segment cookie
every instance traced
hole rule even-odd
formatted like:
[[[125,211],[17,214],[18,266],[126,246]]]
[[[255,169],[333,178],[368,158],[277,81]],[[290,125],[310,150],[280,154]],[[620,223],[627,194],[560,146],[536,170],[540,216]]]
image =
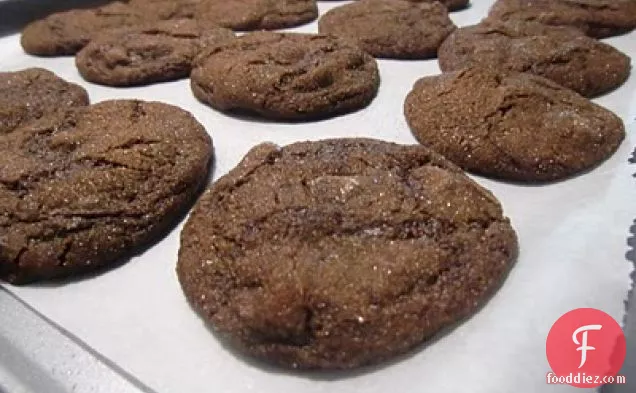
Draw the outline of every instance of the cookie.
[[[525,182],[551,181],[565,178],[592,168],[613,154],[625,136],[624,125],[619,117],[570,90],[542,77],[530,74],[476,67],[446,74],[422,78],[415,85],[405,101],[405,116],[415,137],[423,144],[432,148],[465,169],[480,174],[502,179]]]
[[[597,38],[602,38],[625,33],[632,30],[636,27],[636,1],[632,0],[497,0],[489,12],[489,18],[503,20],[513,19],[539,22],[551,25],[568,25],[578,28],[588,35]]]
[[[154,21],[182,17],[177,3],[166,0],[161,2],[143,2],[127,4],[120,2],[114,2],[101,7],[90,9],[79,9],[56,13],[27,25],[22,33],[21,42],[23,49],[30,54],[44,56],[50,56],[73,55],[85,46],[91,39],[104,30],[142,25]]]
[[[318,15],[316,0],[206,0],[199,3],[196,16],[199,20],[240,31],[265,30],[278,29],[306,24],[316,19]]]
[[[65,81],[46,69],[38,68],[29,68],[23,70],[11,72],[0,72],[0,135],[7,133],[18,127],[52,112],[69,108],[88,105],[89,99],[87,92],[81,86]]]
[[[182,78],[189,76],[194,58],[202,48],[234,37],[232,31],[224,28],[202,27],[195,20],[181,19],[156,22],[145,26],[112,30],[100,34],[79,52],[76,57],[76,65],[81,75],[88,81],[113,86],[125,86],[145,84]]]
[[[592,97],[609,91],[623,84],[629,76],[631,68],[629,57],[615,48],[585,35],[577,29],[563,26],[550,26],[535,22],[511,20],[505,22],[499,21],[485,21],[477,25],[460,28],[448,37],[439,49],[439,67],[445,72],[458,70],[470,66],[479,65],[489,68],[500,68],[522,72],[528,72],[548,78],[585,96]]]
[[[196,311],[218,331],[246,353],[290,368],[351,368],[384,360],[409,350],[442,329],[474,312],[503,281],[517,253],[516,236],[495,197],[442,157],[423,146],[404,146],[366,139],[345,139],[296,143],[282,148],[266,143],[252,149],[238,166],[214,184],[197,203],[182,233],[177,271],[184,293]]]
[[[356,110],[365,106],[375,97],[379,84],[379,75],[376,61],[371,56],[347,41],[330,36],[292,33],[254,32],[224,43],[205,51],[197,57],[191,76],[191,85],[194,95],[200,100],[222,111],[239,110],[259,114],[268,118],[284,120],[307,120],[332,116]]]
[[[439,0],[449,11],[454,11],[461,10],[467,7],[469,3],[469,0]],[[407,0],[416,3],[433,3],[439,1],[437,0]]]
[[[444,39],[454,30],[455,26],[449,17],[446,9],[440,2],[428,3],[417,3],[399,0],[361,0],[342,6],[333,8],[321,17],[319,21],[319,32],[323,34],[329,34],[342,37],[357,42],[361,48],[376,57],[406,59],[425,59],[437,56],[437,49]]]
[[[190,203],[206,179],[211,155],[211,140],[203,127],[186,111],[168,104],[123,100],[105,102],[44,117],[0,138],[0,278],[18,284],[75,275],[120,262],[122,257],[129,256],[139,247],[158,239]]]

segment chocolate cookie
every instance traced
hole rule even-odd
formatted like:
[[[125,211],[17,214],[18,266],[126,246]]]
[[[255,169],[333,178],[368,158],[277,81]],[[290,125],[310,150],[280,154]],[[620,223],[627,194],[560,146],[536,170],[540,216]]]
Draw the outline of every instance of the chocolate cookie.
[[[448,37],[439,50],[439,67],[445,72],[458,70],[469,66],[480,65],[490,68],[500,68],[522,72],[528,72],[545,77],[589,97],[598,95],[618,87],[628,79],[631,67],[629,57],[613,47],[585,35],[577,29],[563,26],[550,26],[539,23],[511,20],[506,22],[498,21],[485,21],[477,25],[460,28]]]
[[[436,57],[439,44],[456,28],[448,15],[446,8],[440,2],[428,3],[417,3],[399,0],[361,0],[342,6],[333,8],[321,17],[319,21],[319,33],[338,36],[355,41],[366,51],[376,57],[393,58],[422,59]]]
[[[274,119],[303,120],[328,117],[365,107],[376,95],[379,84],[379,75],[376,62],[371,56],[347,41],[330,36],[290,33],[256,32],[244,35],[203,52],[197,59],[191,75],[192,90],[197,98],[220,110],[244,110]]]
[[[366,139],[343,139],[297,143],[281,148],[267,143],[251,149],[240,165],[213,185],[197,204],[182,233],[177,272],[186,297],[205,320],[248,354],[286,366],[297,368],[350,368],[384,360],[418,345],[443,328],[474,312],[503,281],[516,255],[516,236],[496,199],[441,156],[422,146],[404,146]]]
[[[245,31],[266,29],[265,30],[277,29],[296,26],[308,23],[316,19],[318,15],[316,0],[206,0],[199,3],[196,15],[197,19],[236,30]]]
[[[111,264],[134,252],[135,248],[157,239],[191,201],[206,179],[211,155],[211,141],[204,129],[188,112],[168,104],[120,100],[103,102],[92,106],[69,110],[42,118],[0,138],[0,278],[16,284],[67,276],[90,271],[102,266]]]
[[[619,117],[570,90],[544,78],[530,74],[475,67],[457,72],[422,78],[415,85],[405,101],[405,115],[414,135],[421,143],[434,149],[467,170],[498,178],[526,182],[558,180],[581,172],[595,166],[612,155],[625,136],[623,123]]]
[[[416,3],[433,3],[438,1],[444,5],[449,11],[455,11],[463,9],[467,7],[469,3],[469,0],[407,0]]]
[[[551,25],[568,25],[578,28],[588,35],[599,38],[607,37],[624,33],[633,30],[636,26],[636,1],[632,0],[498,0],[490,10],[489,18],[504,20],[513,19],[539,22]]]
[[[63,80],[50,71],[40,68],[30,68],[13,72],[0,72],[0,135],[7,133],[18,127],[52,112],[69,108],[88,105],[89,99],[87,92],[80,86]]]
[[[234,34],[228,28],[202,27],[195,20],[181,19],[157,22],[141,27],[117,29],[100,34],[79,52],[76,57],[76,65],[81,75],[88,81],[113,86],[124,86],[145,84],[187,77],[190,73],[194,58],[202,48],[233,38]]]
[[[136,26],[158,20],[182,17],[176,2],[166,1],[130,3],[114,2],[98,8],[72,10],[53,14],[41,20],[36,21],[26,26],[22,33],[21,42],[23,49],[30,54],[46,56],[73,55],[86,45],[100,32],[109,29]]]

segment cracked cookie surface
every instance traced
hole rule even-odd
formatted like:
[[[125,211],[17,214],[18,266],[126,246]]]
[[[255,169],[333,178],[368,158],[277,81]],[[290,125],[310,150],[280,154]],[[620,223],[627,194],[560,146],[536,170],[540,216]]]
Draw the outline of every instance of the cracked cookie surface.
[[[368,139],[339,139],[297,143],[282,148],[268,143],[253,148],[236,168],[220,179],[200,198],[182,232],[177,273],[186,296],[197,312],[225,337],[249,354],[290,368],[350,368],[381,361],[409,350],[443,328],[474,312],[503,281],[518,252],[516,236],[495,197],[438,154],[419,145],[405,146]]]
[[[466,170],[485,175],[508,180],[533,182],[562,179],[592,168],[613,154],[625,136],[623,121],[610,111],[547,79],[530,74],[475,67],[456,72],[423,78],[417,81],[405,101],[405,116],[414,135],[421,143],[434,149]]]
[[[550,25],[567,25],[578,28],[586,34],[593,37],[602,38],[625,33],[632,30],[636,27],[636,1],[632,0],[498,0],[491,8],[488,18],[502,20],[514,19],[519,20],[534,21]]]
[[[203,0],[197,5],[196,19],[240,31],[261,30],[270,30],[296,26],[308,23],[317,18],[318,14],[316,0]]]
[[[611,90],[623,84],[629,76],[631,67],[629,57],[615,48],[585,35],[577,29],[563,26],[551,26],[533,22],[511,20],[506,22],[498,21],[485,21],[477,25],[460,28],[451,34],[439,49],[439,67],[445,72],[458,70],[470,66],[478,65],[490,68],[499,68],[522,72],[528,72],[548,78],[587,97],[595,96]]]
[[[30,68],[19,71],[0,72],[0,135],[7,133],[19,126],[40,118],[45,115],[60,110],[75,107],[88,105],[89,99],[87,92],[80,86],[66,81],[46,69],[38,68]]]
[[[191,85],[194,95],[200,100],[222,111],[236,110],[259,114],[264,117],[283,120],[308,120],[333,116],[360,109],[370,103],[377,93],[380,79],[376,61],[373,57],[347,41],[329,36],[306,34],[261,32],[247,34],[205,51],[197,57],[191,76]]]
[[[210,138],[201,125],[186,111],[168,104],[124,100],[103,102],[92,106],[64,111],[35,121],[0,138],[0,278],[18,284],[84,273],[114,263],[160,236],[191,201],[206,179],[212,148]]]
[[[423,59],[436,57],[438,48],[444,39],[454,30],[455,26],[448,16],[447,9],[440,3],[420,3],[398,0],[361,0],[342,6],[333,8],[321,17],[319,21],[319,32],[323,34],[330,34],[352,40],[358,43],[362,49],[377,57],[390,58]]]
[[[100,34],[79,52],[76,57],[76,65],[81,75],[88,81],[107,85],[124,86],[145,84],[187,77],[190,73],[194,58],[202,48],[233,38],[234,34],[229,29],[217,27],[205,27],[193,20],[187,19],[158,21],[141,27],[117,29]]]

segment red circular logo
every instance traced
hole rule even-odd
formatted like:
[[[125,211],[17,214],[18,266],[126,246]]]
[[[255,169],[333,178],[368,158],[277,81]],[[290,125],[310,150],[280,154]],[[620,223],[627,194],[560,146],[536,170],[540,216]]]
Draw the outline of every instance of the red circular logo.
[[[557,320],[550,330],[546,344],[546,352],[548,360],[554,374],[552,383],[564,383],[581,388],[598,387],[609,381],[618,374],[624,362],[626,354],[626,340],[620,325],[608,314],[600,310],[589,308],[580,308],[567,313]]]

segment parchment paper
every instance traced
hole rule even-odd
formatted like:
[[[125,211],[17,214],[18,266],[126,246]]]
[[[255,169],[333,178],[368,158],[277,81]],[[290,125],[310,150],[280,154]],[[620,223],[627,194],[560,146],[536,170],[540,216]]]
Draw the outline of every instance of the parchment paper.
[[[396,361],[354,373],[296,374],[265,367],[242,358],[224,347],[187,305],[174,273],[180,224],[162,241],[128,263],[102,275],[65,284],[13,287],[9,290],[157,392],[293,392],[297,393],[358,392],[430,392],[517,393],[582,391],[566,386],[546,386],[545,377],[550,368],[545,357],[545,340],[552,323],[565,312],[578,307],[598,307],[622,322],[632,266],[626,259],[628,230],[636,213],[634,168],[627,163],[636,142],[636,128],[632,126],[621,148],[609,161],[583,176],[548,186],[520,186],[476,178],[498,196],[520,237],[521,254],[505,285],[479,313],[436,341]],[[440,73],[436,61],[379,61],[382,80],[379,95],[367,109],[334,119],[304,124],[285,124],[238,119],[214,111],[193,99],[187,80],[142,87],[120,89],[97,86],[82,81],[75,68],[73,58],[38,58],[25,55],[19,45],[19,35],[0,38],[0,71],[36,66],[45,67],[88,88],[92,102],[115,98],[135,98],[173,103],[191,111],[213,136],[216,154],[215,179],[229,171],[254,144],[271,140],[279,144],[332,137],[366,136],[404,143],[415,143],[402,116],[402,102],[414,82],[421,76]],[[596,101],[619,114],[628,126],[636,114],[636,75],[620,89]],[[472,8],[451,15],[459,26],[478,22],[492,1],[474,0]],[[636,59],[636,32],[606,40]],[[319,2],[321,12],[346,2]],[[316,32],[315,23],[293,30]]]

